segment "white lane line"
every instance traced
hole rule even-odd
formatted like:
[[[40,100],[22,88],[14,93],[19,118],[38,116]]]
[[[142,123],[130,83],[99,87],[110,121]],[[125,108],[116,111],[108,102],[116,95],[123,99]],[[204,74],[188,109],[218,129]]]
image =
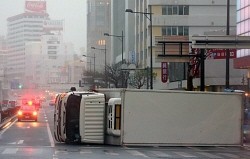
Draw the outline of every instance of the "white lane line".
[[[144,154],[138,151],[134,150],[125,150],[128,152],[132,155],[137,156],[141,156],[147,158],[149,157]]]
[[[59,151],[56,150],[55,152],[56,156],[58,154],[68,154],[68,152],[66,151],[61,151],[57,150]]]
[[[49,139],[51,147],[55,147],[55,143],[53,139],[51,131],[49,125],[49,123],[46,123],[47,127],[47,131],[49,136]]]
[[[120,154],[112,152],[111,152],[107,152],[104,154],[109,155],[116,156]]]
[[[222,157],[214,155],[210,153],[202,152],[196,152],[199,154],[206,156],[206,157],[215,159],[218,158],[222,158]]]
[[[232,158],[240,158],[240,156],[228,153],[218,153],[221,155]]]
[[[47,127],[47,131],[49,136],[50,144],[51,142],[51,147],[55,147],[55,145],[52,135],[48,122],[46,123]]]
[[[157,155],[159,157],[171,157],[171,155],[164,153],[160,151],[149,151],[155,155]]]
[[[48,120],[44,120],[46,121],[47,130],[50,142],[51,146],[51,147],[55,147],[55,145],[52,135],[48,122]],[[46,116],[46,113],[44,109],[43,110],[43,111]]]
[[[16,143],[19,144],[23,144],[24,140],[20,140]]]
[[[192,157],[193,158],[198,156],[191,155],[185,152],[174,152],[174,153],[183,157],[187,157],[186,158],[190,157],[191,158]]]
[[[7,148],[1,153],[4,154],[16,154],[16,153],[18,150],[18,148]]]
[[[82,150],[81,149],[80,154],[87,154],[94,153],[92,151],[88,150]]]

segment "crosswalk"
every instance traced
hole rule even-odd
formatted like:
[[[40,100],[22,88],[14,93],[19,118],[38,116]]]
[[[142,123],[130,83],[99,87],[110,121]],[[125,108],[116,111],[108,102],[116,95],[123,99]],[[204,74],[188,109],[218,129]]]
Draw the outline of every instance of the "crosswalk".
[[[47,151],[52,153],[54,157],[52,158],[57,158],[59,159],[63,156],[77,155],[80,156],[102,154],[100,155],[105,155],[106,157],[111,156],[115,157],[116,156],[123,156],[139,158],[167,158],[171,159],[172,158],[193,159],[197,158],[197,159],[201,158],[212,159],[233,159],[246,158],[248,155],[250,158],[250,156],[249,152],[240,152],[242,153],[234,152],[221,152],[199,151],[183,151],[177,150],[179,151],[171,150],[161,150],[139,149],[115,149],[95,148],[97,149],[84,148],[75,150],[59,149],[53,149],[53,151],[51,151],[52,149],[47,147]],[[23,147],[6,147],[8,148],[4,148],[0,149],[0,159],[2,157],[1,156],[14,155],[25,155],[27,152],[27,148]],[[32,151],[32,155],[36,156],[37,155],[41,155],[42,153],[46,153],[46,148],[34,148],[30,147],[28,151]]]

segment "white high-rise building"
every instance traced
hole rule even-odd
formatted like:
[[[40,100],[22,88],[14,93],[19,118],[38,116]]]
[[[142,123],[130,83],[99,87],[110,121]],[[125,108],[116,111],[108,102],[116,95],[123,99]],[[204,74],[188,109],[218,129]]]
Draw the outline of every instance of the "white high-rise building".
[[[8,76],[14,78],[23,79],[26,77],[23,77],[25,70],[26,62],[30,60],[25,60],[25,44],[28,42],[37,42],[41,41],[41,36],[45,33],[43,29],[43,21],[49,18],[49,16],[47,13],[33,12],[26,12],[21,14],[11,17],[7,19],[8,23],[8,37],[7,35],[8,43],[8,71]]]

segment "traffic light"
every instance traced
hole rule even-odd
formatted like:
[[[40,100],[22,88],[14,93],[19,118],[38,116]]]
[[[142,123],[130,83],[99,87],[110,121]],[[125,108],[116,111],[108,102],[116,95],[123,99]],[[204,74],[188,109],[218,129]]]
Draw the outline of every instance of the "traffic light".
[[[18,85],[19,90],[20,89],[24,88],[23,87],[23,86],[20,82]]]
[[[15,81],[12,81],[11,84],[11,89],[22,89],[23,88],[23,84],[19,82]]]

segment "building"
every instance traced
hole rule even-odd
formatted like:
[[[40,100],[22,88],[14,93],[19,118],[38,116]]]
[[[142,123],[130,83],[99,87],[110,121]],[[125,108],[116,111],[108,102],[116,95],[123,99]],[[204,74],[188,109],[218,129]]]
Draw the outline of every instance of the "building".
[[[105,53],[106,55],[106,64],[110,64],[112,60],[111,59],[111,47],[110,38],[105,37],[103,33],[111,33],[111,10],[110,8],[111,4],[111,0],[88,0],[87,3],[88,7],[87,8],[87,56],[92,57],[95,52],[96,54],[96,71],[100,72],[104,72],[105,60]]]
[[[69,89],[72,85],[72,83],[78,85],[80,70],[76,67],[69,67],[67,64],[68,61],[74,61],[74,45],[70,43],[64,43],[63,38],[63,32],[64,20],[53,20],[49,18],[49,15],[46,10],[46,1],[25,1],[25,12],[8,18],[8,37],[7,35],[8,43],[8,60],[7,67],[8,71],[7,73],[9,84],[5,85],[11,85],[11,83],[17,83],[22,86],[22,90],[14,88],[16,92],[20,92],[26,89],[47,89],[60,91]],[[63,84],[63,86],[59,86],[59,84]]]
[[[250,36],[250,27],[249,29],[250,23],[250,18],[249,14],[250,6],[250,1],[238,0],[237,3],[237,34],[243,36]],[[247,71],[245,75],[243,77],[243,81],[242,79],[243,85],[247,86],[243,89],[249,93],[250,91],[250,50],[246,49],[242,49],[237,52],[237,57],[238,58],[234,59],[234,68],[243,70],[242,69]]]
[[[25,4],[25,12],[8,18],[7,21],[7,25],[8,31],[7,35],[8,51],[8,74],[7,74],[9,78],[15,78],[24,81],[26,77],[22,76],[25,75],[25,66],[28,65],[24,62],[28,61],[25,58],[25,44],[28,42],[37,42],[41,41],[41,37],[45,32],[43,28],[44,22],[44,21],[49,19],[49,15],[46,12],[46,1],[26,1]],[[41,7],[36,7],[38,5]]]
[[[168,74],[169,80],[165,83],[163,83],[161,77],[161,63],[165,60],[159,60],[158,55],[162,53],[162,46],[157,41],[191,41],[193,35],[218,35],[218,33],[226,35],[226,16],[227,2],[218,0],[209,1],[185,0],[166,1],[158,0],[135,0],[135,8],[132,8],[135,12],[152,13],[152,19],[150,19],[149,14],[135,14],[135,46],[136,58],[139,66],[142,68],[150,67],[150,58],[151,54],[150,39],[150,33],[151,29],[150,25],[150,21],[152,21],[152,61],[153,73],[155,76],[153,80],[153,89],[185,89],[187,84],[187,76],[186,72],[188,67],[188,63],[172,62],[167,60],[164,62],[168,62]],[[215,59],[211,58],[205,61],[205,68],[206,90],[213,91],[220,91],[224,90],[225,78],[225,56],[224,59]],[[229,83],[234,87],[241,85],[242,75],[245,71],[238,71],[233,68],[233,61],[231,58],[230,63],[231,71],[230,78],[234,78]],[[235,36],[236,24],[236,1],[231,1],[230,6],[230,34]],[[191,53],[191,45],[186,45],[183,53],[187,54]],[[172,53],[176,54],[179,53],[177,46],[174,50],[170,50],[165,53]],[[194,86],[198,88],[200,84],[198,78],[194,80]],[[134,27],[133,26],[129,26],[131,31]]]
[[[7,91],[8,87],[6,87],[6,82],[7,82],[6,78],[7,66],[8,57],[7,56],[7,50],[8,52],[7,47],[6,38],[4,36],[0,36],[0,101],[2,101],[6,95],[6,89]]]

